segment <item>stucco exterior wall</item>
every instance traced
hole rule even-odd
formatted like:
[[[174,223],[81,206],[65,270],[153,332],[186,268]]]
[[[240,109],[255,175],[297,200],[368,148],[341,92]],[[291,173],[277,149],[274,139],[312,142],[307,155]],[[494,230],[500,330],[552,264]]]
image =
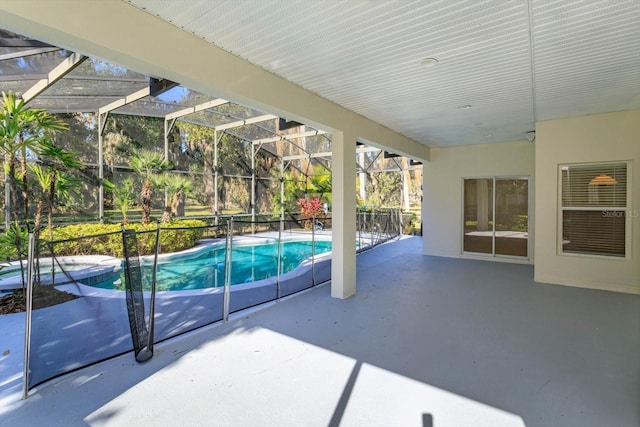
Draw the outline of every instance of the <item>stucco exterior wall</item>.
[[[431,161],[423,165],[423,198],[422,211],[423,233],[423,253],[436,256],[462,257],[463,205],[463,178],[502,176],[529,176],[529,193],[534,191],[535,185],[533,177],[534,167],[534,145],[524,140],[510,142],[441,148],[431,148]],[[533,224],[531,217],[529,235],[531,240]],[[534,209],[530,204],[529,209],[531,215]],[[533,252],[530,245],[530,257]],[[534,201],[530,196],[530,202]]]
[[[640,110],[629,111],[538,122],[536,126],[535,159],[536,191],[535,196],[536,240],[535,255],[535,281],[640,294],[640,261],[638,257],[640,244]],[[630,211],[627,220],[627,235],[630,240],[630,252],[626,258],[601,257],[559,253],[558,244],[559,198],[558,175],[559,165],[569,163],[609,162],[610,161],[631,161],[631,167],[627,178],[631,185]]]

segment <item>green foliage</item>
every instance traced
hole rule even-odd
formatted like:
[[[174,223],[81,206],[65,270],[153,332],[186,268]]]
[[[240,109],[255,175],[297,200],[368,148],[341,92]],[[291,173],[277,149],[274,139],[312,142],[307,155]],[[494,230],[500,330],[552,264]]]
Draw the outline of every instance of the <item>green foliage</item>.
[[[216,188],[214,174],[218,172],[217,197],[219,202],[218,210],[239,209],[246,212],[250,203],[250,189],[248,180],[233,177],[239,175],[248,176],[252,174],[251,161],[252,145],[231,134],[223,132],[217,132],[217,169],[215,159],[216,142],[214,129],[184,122],[180,122],[175,126],[179,131],[179,152],[175,152],[173,157],[179,169],[205,172],[199,182],[194,182],[194,192],[192,198],[201,204],[209,205],[211,213],[215,213]],[[262,190],[271,203],[270,181],[259,178],[274,177],[272,169],[275,163],[276,156],[269,154],[267,150],[263,149],[257,152],[255,159],[255,172],[258,178],[256,191],[258,199]],[[232,116],[236,114],[239,119],[247,116],[243,106],[238,109],[225,110]],[[243,137],[249,139],[260,136],[243,133]]]
[[[56,117],[41,109],[33,109],[27,106],[24,101],[11,92],[8,93],[2,92],[2,108],[0,111],[0,147],[4,150],[15,153],[22,145],[28,148],[36,149],[41,142],[49,139],[53,133],[68,129],[67,125]]]
[[[0,233],[0,257],[4,260],[11,260],[22,259],[27,256],[28,248],[28,231],[26,227],[21,227],[16,225],[12,225],[5,233]]]
[[[143,183],[140,194],[142,210],[142,223],[146,224],[150,222],[150,217],[154,185],[158,183],[152,178],[161,171],[170,168],[170,164],[164,159],[163,155],[155,151],[149,150],[140,150],[132,155],[130,164],[136,173],[140,176]]]
[[[120,232],[122,228],[120,224],[81,224],[53,228],[53,241],[64,241],[58,243],[54,243],[53,250],[56,256],[73,255],[105,255],[117,257],[122,257],[122,236]],[[205,222],[198,220],[178,220],[165,225],[161,228],[160,241],[162,253],[175,252],[193,247],[203,237]],[[139,255],[146,255],[153,254],[154,250],[156,224],[137,224],[131,224],[126,228],[136,230],[138,234]]]
[[[3,165],[5,173],[9,179],[10,189],[14,220],[26,220],[29,212],[28,205],[28,184],[26,160],[28,155],[55,158],[63,156],[64,152],[56,149],[51,141],[55,134],[68,128],[67,124],[55,116],[41,109],[33,109],[27,106],[24,101],[11,92],[7,93],[3,92],[0,113],[0,154],[3,158]],[[59,160],[63,162],[70,158],[66,156]],[[18,159],[20,160],[20,169],[16,170]]]
[[[150,150],[141,150],[132,154],[130,161],[130,165],[133,169],[145,182],[151,180],[153,174],[160,172],[158,171],[169,169],[170,167],[169,163],[165,161],[163,155],[158,152]]]
[[[168,203],[163,214],[161,222],[163,223],[167,223],[171,220],[172,214],[178,214],[178,208],[184,197],[190,195],[193,191],[193,181],[187,176],[177,174],[165,173],[157,177],[155,185],[166,192],[168,197]]]
[[[401,175],[396,172],[380,172],[369,174],[369,178],[367,182],[367,196],[366,205],[371,206],[379,206],[383,207],[398,206],[400,203]]]
[[[297,201],[305,195],[304,186],[304,182],[298,181],[293,173],[289,172],[285,172],[283,177],[284,191],[284,199],[282,199],[279,189],[274,196],[274,205],[275,211],[279,211],[283,208],[286,213],[294,212],[297,208]]]
[[[116,206],[122,215],[124,225],[128,224],[128,220],[127,216],[129,209],[135,200],[133,189],[134,184],[132,178],[124,179],[119,187],[107,180],[104,180],[105,188],[113,193],[113,201]]]
[[[311,194],[316,194],[322,200],[324,196],[328,202],[331,203],[332,181],[332,174],[320,165],[317,165],[312,167],[312,175],[309,176],[307,182],[307,192]]]

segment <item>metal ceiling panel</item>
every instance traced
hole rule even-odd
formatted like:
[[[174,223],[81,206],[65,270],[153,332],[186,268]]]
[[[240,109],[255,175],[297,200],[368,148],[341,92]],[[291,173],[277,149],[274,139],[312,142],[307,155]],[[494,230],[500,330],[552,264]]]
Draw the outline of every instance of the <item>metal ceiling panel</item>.
[[[637,0],[621,1],[593,1],[577,2],[555,1],[534,2],[533,11],[538,119],[550,119],[640,108],[640,4]]]
[[[338,104],[430,146],[458,145],[521,139],[534,128],[535,120],[541,120],[640,108],[640,3],[636,0],[601,0],[579,1],[558,0],[376,1],[355,0],[341,1],[276,0],[250,1],[220,0],[127,0],[133,5]],[[421,61],[429,56],[439,61],[431,68],[421,67]]]

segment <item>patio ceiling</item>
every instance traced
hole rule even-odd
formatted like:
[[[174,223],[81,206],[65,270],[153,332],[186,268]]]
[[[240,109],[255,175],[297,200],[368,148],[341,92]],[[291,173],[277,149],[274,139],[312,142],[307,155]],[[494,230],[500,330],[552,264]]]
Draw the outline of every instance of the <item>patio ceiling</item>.
[[[536,121],[640,108],[640,3],[636,0],[568,1],[564,0],[494,1],[328,1],[316,2],[305,0],[276,1],[194,0],[125,0],[133,5],[321,96],[428,146],[460,145],[523,139],[534,129]],[[421,65],[427,57],[438,61],[432,68]]]
[[[153,87],[159,80],[113,64],[78,54],[49,44],[0,29],[0,92],[12,91],[27,101],[32,107],[45,109],[54,113],[99,113],[103,119],[109,114],[125,114],[164,118],[169,130],[177,120],[209,127],[234,136],[254,145],[255,149],[268,151],[293,167],[303,159],[316,162],[326,168],[331,159],[331,135],[327,132],[304,124],[283,122],[276,116],[219,98],[211,97],[172,82],[160,80],[158,84],[163,89],[154,93]],[[414,164],[393,159],[385,161],[379,148],[360,147],[358,152],[367,153],[366,164],[357,164],[358,171],[396,171],[415,168]]]

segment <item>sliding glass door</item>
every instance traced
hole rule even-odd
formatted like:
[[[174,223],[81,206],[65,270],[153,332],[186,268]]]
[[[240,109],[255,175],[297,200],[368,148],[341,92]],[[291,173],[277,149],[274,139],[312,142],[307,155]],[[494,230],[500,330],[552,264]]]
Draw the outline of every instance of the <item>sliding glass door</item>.
[[[493,177],[491,178],[476,178],[464,179],[463,187],[464,197],[464,221],[463,252],[486,254],[494,256],[528,257],[528,179],[521,177]]]
[[[480,179],[464,179],[464,252],[470,252],[492,254],[493,250],[493,178],[489,179],[482,178]]]

